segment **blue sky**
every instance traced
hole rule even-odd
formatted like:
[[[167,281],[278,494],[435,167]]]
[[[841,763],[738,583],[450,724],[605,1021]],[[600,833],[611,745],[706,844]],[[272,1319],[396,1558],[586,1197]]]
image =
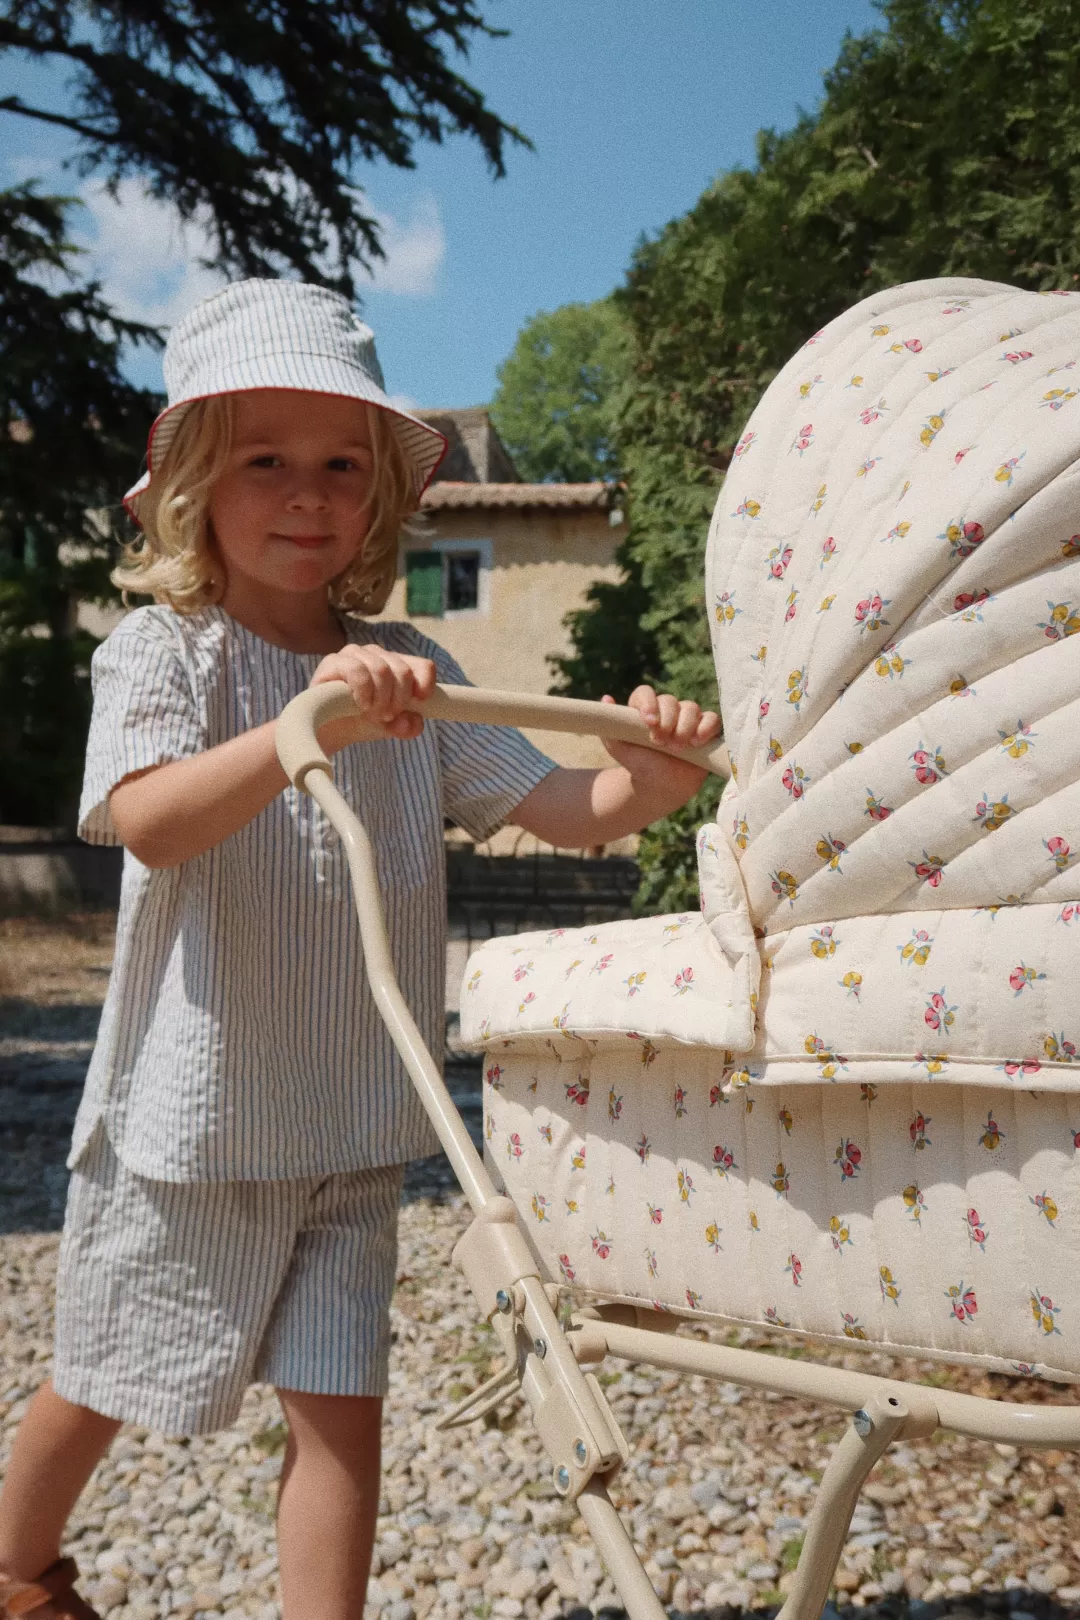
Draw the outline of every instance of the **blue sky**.
[[[755,132],[762,126],[790,127],[800,107],[812,109],[847,28],[861,33],[878,20],[869,0],[514,0],[487,0],[484,14],[511,37],[477,41],[462,70],[501,116],[531,136],[537,150],[508,149],[506,179],[492,181],[479,150],[463,138],[419,148],[413,172],[375,165],[358,176],[384,225],[388,259],[363,297],[392,392],[420,405],[471,405],[490,399],[498,367],[528,316],[566,302],[600,297],[619,283],[637,240],[687,209],[719,170],[753,161]],[[198,234],[183,236],[166,210],[145,198],[137,182],[126,182],[115,205],[86,183],[56,173],[66,148],[57,133],[9,116],[1,124],[7,179],[40,174],[55,189],[82,190],[89,204],[81,229],[91,264],[124,312],[167,324],[218,282],[198,266]],[[161,385],[158,363],[145,357],[130,368],[140,381]],[[61,94],[59,79],[47,70],[33,76],[54,100]],[[35,89],[23,66],[18,89],[29,99]],[[15,86],[11,66],[0,77],[0,93]]]

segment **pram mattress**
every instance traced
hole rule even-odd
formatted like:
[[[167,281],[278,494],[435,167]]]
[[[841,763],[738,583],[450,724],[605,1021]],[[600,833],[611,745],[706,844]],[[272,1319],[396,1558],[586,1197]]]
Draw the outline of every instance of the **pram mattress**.
[[[486,1160],[517,1206],[546,1276],[605,1297],[729,1323],[781,1327],[826,1340],[870,1343],[897,1353],[929,1354],[1069,1382],[1080,1378],[1076,1279],[1080,1262],[1080,1097],[1063,1091],[1038,1094],[1014,1087],[943,1086],[925,1078],[881,1085],[842,1083],[724,1086],[724,1053],[624,1037],[622,1046],[551,1042],[547,1052],[491,1051],[484,1066]]]

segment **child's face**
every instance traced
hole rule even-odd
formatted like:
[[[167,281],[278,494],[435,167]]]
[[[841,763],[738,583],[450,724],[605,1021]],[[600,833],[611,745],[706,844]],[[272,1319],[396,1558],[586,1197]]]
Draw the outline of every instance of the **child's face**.
[[[227,570],[229,592],[251,588],[304,594],[321,592],[354,561],[367,529],[372,480],[373,458],[365,407],[359,402],[329,395],[281,390],[255,390],[235,395],[234,439],[227,466],[212,490],[208,509],[218,550]]]

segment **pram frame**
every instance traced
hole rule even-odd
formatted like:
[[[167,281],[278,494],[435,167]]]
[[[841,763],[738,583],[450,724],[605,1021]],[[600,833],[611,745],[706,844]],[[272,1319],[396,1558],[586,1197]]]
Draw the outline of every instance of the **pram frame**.
[[[498,1193],[404,1000],[395,973],[372,848],[363,825],[333,783],[329,760],[317,741],[319,727],[356,712],[347,686],[334,682],[312,688],[288,704],[278,721],[276,740],[280,761],[294,786],[314,797],[343,841],[354,893],[368,978],[376,1004],[475,1216],[452,1254],[506,1355],[506,1366],[439,1420],[444,1427],[476,1420],[518,1390],[529,1405],[552,1466],[554,1489],[578,1507],[631,1620],[662,1620],[664,1612],[605,1483],[629,1457],[628,1448],[592,1368],[609,1356],[834,1405],[852,1417],[823,1474],[796,1570],[778,1620],[818,1620],[828,1598],[862,1484],[893,1441],[929,1436],[939,1427],[987,1441],[1037,1447],[1080,1448],[1080,1407],[1059,1405],[1031,1406],[962,1394],[749,1350],[674,1337],[679,1318],[623,1305],[604,1305],[577,1312],[564,1326],[557,1313],[559,1289],[542,1279],[511,1199]],[[532,727],[651,744],[641,716],[622,706],[441,685],[416,711],[430,718]],[[681,753],[720,775],[726,771],[726,751],[720,745]],[[360,740],[385,735],[371,725]]]

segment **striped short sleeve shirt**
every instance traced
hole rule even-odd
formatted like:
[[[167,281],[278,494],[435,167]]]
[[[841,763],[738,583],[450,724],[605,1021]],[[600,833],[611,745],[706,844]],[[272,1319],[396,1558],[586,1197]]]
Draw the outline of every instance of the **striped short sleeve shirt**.
[[[368,989],[345,856],[335,833],[312,800],[290,787],[241,830],[210,850],[173,868],[151,870],[125,852],[114,966],[68,1162],[74,1167],[100,1123],[126,1167],[151,1179],[185,1182],[291,1178],[337,1173],[400,1162],[435,1151],[437,1143]],[[493,831],[554,765],[513,729],[429,721],[420,739],[356,744],[334,757],[335,780],[366,826],[374,845],[393,952],[403,991],[426,1043],[437,1053],[443,1040],[445,936],[444,817],[479,839]],[[80,812],[80,834],[92,843],[119,843],[107,802],[113,786],[130,773],[200,752],[272,719],[307,686],[322,655],[290,653],[260,639],[216,606],[186,616],[156,605],[130,613],[95,653],[92,670],[94,702]],[[441,682],[464,683],[464,674],[446,652],[407,624],[342,619],[348,640],[435,660]]]

